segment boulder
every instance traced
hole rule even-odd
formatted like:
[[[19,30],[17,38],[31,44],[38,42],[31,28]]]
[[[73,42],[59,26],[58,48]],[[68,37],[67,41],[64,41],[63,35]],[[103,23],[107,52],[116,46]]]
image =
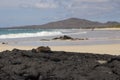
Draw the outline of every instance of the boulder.
[[[51,49],[47,46],[48,47],[41,46],[37,48],[36,51],[37,52],[51,52]]]
[[[53,38],[53,40],[59,40],[57,39],[62,40],[88,40],[88,38],[73,38],[69,36],[65,35],[64,36],[60,36],[60,37]]]

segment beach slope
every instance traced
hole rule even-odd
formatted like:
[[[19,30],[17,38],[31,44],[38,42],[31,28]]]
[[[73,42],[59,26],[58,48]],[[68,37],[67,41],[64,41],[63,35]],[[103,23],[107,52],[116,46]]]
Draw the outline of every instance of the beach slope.
[[[105,54],[116,55],[120,55],[120,48],[119,50],[120,44],[104,44],[102,45],[87,45],[81,46],[83,45],[79,46],[71,46],[73,45],[69,46],[50,46],[52,50],[56,51],[60,51],[75,52],[81,52],[90,53]],[[0,45],[0,51],[11,50],[15,48],[25,50],[29,50],[33,48],[36,48],[36,46],[16,46],[4,45]]]

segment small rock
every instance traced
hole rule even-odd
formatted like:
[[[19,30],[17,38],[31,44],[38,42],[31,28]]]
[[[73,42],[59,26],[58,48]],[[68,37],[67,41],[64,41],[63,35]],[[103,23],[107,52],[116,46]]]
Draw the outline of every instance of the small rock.
[[[2,42],[2,44],[7,44],[9,43]]]
[[[36,49],[34,49],[30,50],[34,53],[36,53]]]
[[[104,64],[108,62],[105,60],[98,60],[97,62],[101,64]]]
[[[77,40],[88,40],[88,38],[80,38]]]

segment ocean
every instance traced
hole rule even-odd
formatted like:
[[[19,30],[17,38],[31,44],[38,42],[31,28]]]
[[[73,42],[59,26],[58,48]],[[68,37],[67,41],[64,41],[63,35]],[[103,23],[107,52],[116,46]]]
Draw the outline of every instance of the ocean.
[[[0,29],[0,39],[14,38],[20,38],[33,37],[46,36],[50,36],[63,34],[59,31],[58,31],[47,29],[46,30],[40,29]]]
[[[77,32],[80,30],[74,29],[0,29],[0,39],[16,38],[20,38],[35,37],[40,37],[49,36],[64,35],[77,34],[80,33],[78,34],[82,34],[87,33],[85,31]]]
[[[30,45],[34,46],[33,45],[37,46],[41,45],[48,46],[55,46],[59,45],[57,46],[64,45],[86,45],[103,44],[116,44],[120,43],[120,30],[95,30],[93,31],[89,29],[88,30],[84,29],[0,29],[0,43],[4,42],[8,43],[12,45]],[[63,35],[67,35],[72,37],[75,38],[88,38],[88,40],[76,41],[53,41],[51,40],[56,37],[63,36]],[[47,39],[52,41],[50,41],[41,41],[43,39]]]

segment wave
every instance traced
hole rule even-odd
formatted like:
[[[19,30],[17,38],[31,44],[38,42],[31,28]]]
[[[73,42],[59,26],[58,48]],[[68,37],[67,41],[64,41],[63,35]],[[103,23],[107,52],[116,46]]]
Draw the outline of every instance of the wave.
[[[83,31],[85,32],[76,32],[70,33],[72,32],[68,33],[65,33],[65,35],[76,35],[87,34],[87,32]]]
[[[42,36],[40,37],[45,36],[49,36],[62,35],[62,32],[58,31],[50,31],[52,32],[48,31],[50,32],[46,31],[41,31],[43,32],[30,33],[24,33],[10,34],[0,35],[0,39],[14,38],[20,38],[33,37],[39,37]]]

